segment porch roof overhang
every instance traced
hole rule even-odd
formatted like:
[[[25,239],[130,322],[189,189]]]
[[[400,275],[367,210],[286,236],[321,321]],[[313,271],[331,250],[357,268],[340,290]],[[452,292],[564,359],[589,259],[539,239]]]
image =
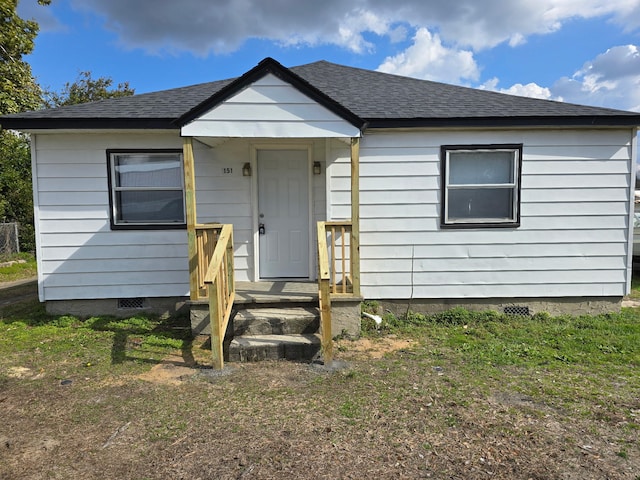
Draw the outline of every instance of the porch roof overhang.
[[[254,139],[258,138],[279,139],[324,138],[340,138],[345,139],[361,137],[361,131],[357,128],[339,121],[312,121],[301,119],[296,119],[281,121],[273,121],[262,118],[251,118],[241,121],[222,119],[203,119],[181,128],[181,136],[197,138],[201,142],[212,146],[220,143],[230,138],[239,138]]]

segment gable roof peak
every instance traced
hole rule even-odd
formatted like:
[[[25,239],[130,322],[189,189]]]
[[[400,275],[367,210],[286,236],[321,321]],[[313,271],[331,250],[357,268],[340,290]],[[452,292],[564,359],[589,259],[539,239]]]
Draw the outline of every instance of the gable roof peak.
[[[332,112],[360,129],[364,127],[365,121],[331,97],[323,92],[299,75],[270,57],[266,57],[254,67],[216,92],[204,101],[194,107],[178,118],[174,123],[179,126],[183,126],[226,100],[245,88],[269,74],[272,74],[295,88]]]

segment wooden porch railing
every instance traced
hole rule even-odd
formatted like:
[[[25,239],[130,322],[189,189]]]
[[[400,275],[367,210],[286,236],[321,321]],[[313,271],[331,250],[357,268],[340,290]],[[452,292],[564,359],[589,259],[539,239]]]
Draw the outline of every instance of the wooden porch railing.
[[[330,283],[330,291],[332,295],[354,295],[358,296],[360,294],[359,279],[359,255],[355,247],[354,239],[352,233],[352,225],[351,221],[346,220],[344,221],[334,221],[318,222],[318,232],[323,231],[329,259]]]
[[[317,223],[318,249],[318,267],[319,301],[321,320],[322,345],[325,363],[330,365],[333,355],[333,348],[331,332],[331,296],[360,296],[359,253],[357,241],[354,237],[352,222],[346,219],[345,221],[329,221]]]
[[[196,225],[196,241],[198,256],[198,298],[203,299],[208,297],[210,318],[211,336],[211,346],[214,369],[220,370],[224,367],[223,350],[223,341],[231,313],[235,296],[233,233],[232,225],[228,224]]]

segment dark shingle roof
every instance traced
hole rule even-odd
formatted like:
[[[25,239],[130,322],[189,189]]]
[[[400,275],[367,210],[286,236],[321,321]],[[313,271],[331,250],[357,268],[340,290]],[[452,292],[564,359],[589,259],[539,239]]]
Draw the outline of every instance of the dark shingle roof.
[[[444,126],[588,125],[640,125],[640,113],[522,97],[422,80],[339,65],[324,61],[320,61],[287,69],[271,59],[266,59],[242,77],[179,88],[52,109],[2,116],[0,122],[4,128],[25,129],[54,128],[178,128],[182,121],[188,120],[191,112],[197,112],[220,101],[257,77],[268,72],[279,74],[288,80],[294,80],[297,87],[348,120],[361,127]]]
[[[523,97],[423,80],[354,68],[321,61],[314,63],[292,68],[293,71],[348,109],[367,119],[407,119],[516,117],[520,116],[531,117],[621,115],[630,115],[640,118],[640,114],[604,108],[577,105],[560,102]]]

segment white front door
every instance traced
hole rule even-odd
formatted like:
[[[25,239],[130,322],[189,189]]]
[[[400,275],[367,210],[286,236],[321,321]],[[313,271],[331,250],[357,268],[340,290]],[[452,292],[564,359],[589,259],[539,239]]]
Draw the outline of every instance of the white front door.
[[[259,268],[261,278],[309,278],[309,199],[308,154],[306,150],[257,150],[258,178]]]

